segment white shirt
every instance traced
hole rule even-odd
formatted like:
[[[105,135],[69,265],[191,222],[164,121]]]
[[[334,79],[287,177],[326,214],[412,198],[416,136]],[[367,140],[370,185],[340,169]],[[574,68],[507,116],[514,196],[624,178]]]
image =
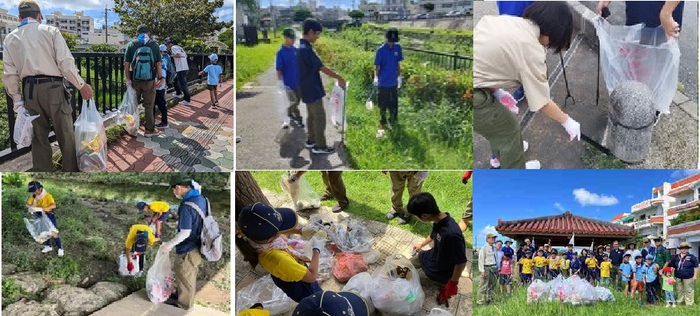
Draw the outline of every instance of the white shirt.
[[[177,72],[190,70],[189,69],[187,62],[187,55],[184,50],[183,48],[178,45],[174,45],[171,47],[171,51],[172,55],[179,54],[181,54],[185,56],[183,57],[173,57],[171,56],[174,61],[175,66]]]
[[[494,250],[494,246],[487,244],[482,247],[479,251],[478,260],[478,268],[481,273],[485,272],[485,266],[491,266],[496,265],[496,259]]]

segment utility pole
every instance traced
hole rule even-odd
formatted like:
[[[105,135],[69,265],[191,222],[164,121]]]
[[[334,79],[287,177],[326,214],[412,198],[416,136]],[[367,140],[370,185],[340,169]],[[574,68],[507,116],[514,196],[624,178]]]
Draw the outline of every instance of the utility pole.
[[[106,44],[108,44],[108,11],[112,11],[106,7],[108,6],[105,6],[104,25],[105,43]]]

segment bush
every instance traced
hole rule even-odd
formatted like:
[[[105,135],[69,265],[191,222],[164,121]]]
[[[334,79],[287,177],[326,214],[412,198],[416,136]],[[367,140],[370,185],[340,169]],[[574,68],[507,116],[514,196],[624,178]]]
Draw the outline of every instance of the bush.
[[[100,43],[100,44],[93,45],[88,48],[87,51],[92,52],[119,52],[118,47],[108,44],[104,43]]]
[[[681,224],[694,221],[700,220],[700,213],[699,209],[694,211],[688,211],[680,213],[679,215],[670,222],[672,226]]]
[[[12,173],[4,173],[2,177],[2,182],[3,186],[12,187],[22,187],[26,181],[26,177],[24,176],[20,173],[14,172],[10,172]]]

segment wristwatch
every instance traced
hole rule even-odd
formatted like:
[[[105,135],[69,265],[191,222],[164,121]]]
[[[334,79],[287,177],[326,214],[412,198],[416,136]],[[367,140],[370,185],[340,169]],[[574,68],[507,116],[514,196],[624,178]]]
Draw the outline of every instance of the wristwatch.
[[[165,79],[163,77],[159,77],[158,80],[160,80]]]

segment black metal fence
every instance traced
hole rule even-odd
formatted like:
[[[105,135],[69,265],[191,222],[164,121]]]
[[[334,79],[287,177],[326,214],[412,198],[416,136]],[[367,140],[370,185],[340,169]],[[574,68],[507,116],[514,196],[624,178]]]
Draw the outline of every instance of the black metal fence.
[[[125,81],[123,53],[89,53],[77,52],[72,54],[75,59],[75,63],[86,83],[90,84],[93,90],[93,99],[99,111],[104,114],[116,111],[121,103],[123,94],[126,90]],[[10,148],[0,151],[0,163],[16,157],[29,151],[30,147],[18,149],[14,139],[15,112],[13,110],[13,101],[6,92],[7,108],[6,110],[9,128],[10,140]],[[202,82],[206,82],[206,76],[199,76],[199,72],[211,63],[207,54],[188,54],[188,61],[189,71],[187,75],[188,85]],[[73,119],[75,120],[79,114],[82,103],[82,99],[78,90],[66,81],[72,91],[71,105],[73,109]],[[232,74],[234,67],[234,56],[230,54],[219,54],[218,64],[222,66],[225,74]],[[169,87],[167,92],[172,92],[175,88]],[[54,141],[52,132],[50,140]]]
[[[451,70],[461,70],[468,71],[472,69],[473,57],[463,56],[456,52],[451,54],[447,53],[402,46],[402,50],[409,53],[405,55],[409,55],[412,57],[420,60],[426,62],[429,67],[436,68],[441,68]],[[382,44],[377,43],[372,43],[368,40],[365,40],[365,51],[370,51]]]

